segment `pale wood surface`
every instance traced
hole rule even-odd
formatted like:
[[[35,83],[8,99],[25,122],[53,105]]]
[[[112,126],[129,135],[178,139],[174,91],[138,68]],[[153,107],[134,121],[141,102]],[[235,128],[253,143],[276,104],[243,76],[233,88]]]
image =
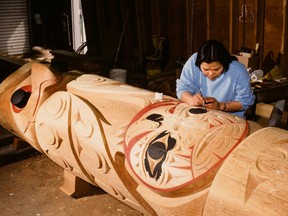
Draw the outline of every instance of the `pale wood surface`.
[[[288,144],[288,131],[277,128],[271,128],[267,127],[254,133],[244,140],[239,146],[227,159],[217,174],[214,180],[205,205],[204,215],[236,215],[240,216],[253,215],[287,215],[288,203],[287,199],[288,191],[287,180],[288,182],[288,162],[287,158]]]
[[[264,158],[269,157],[270,152],[278,151],[279,145],[270,145],[270,151],[261,152],[263,143],[269,145],[271,140],[278,134],[283,134],[282,144],[287,146],[287,131],[263,132],[271,137],[268,142],[262,139],[260,135],[262,130],[260,126],[225,112],[209,110],[193,107],[181,102],[175,98],[165,96],[160,100],[155,98],[155,92],[134,87],[120,82],[96,75],[75,72],[59,73],[48,66],[37,63],[28,63],[13,74],[0,84],[0,98],[3,102],[0,107],[1,125],[30,144],[65,169],[65,180],[62,190],[71,195],[81,193],[83,184],[85,192],[86,186],[81,180],[101,188],[115,198],[147,215],[213,215],[211,209],[217,208],[217,215],[225,214],[232,215],[239,209],[244,209],[246,203],[240,202],[235,198],[219,207],[219,202],[225,202],[224,198],[219,200],[218,188],[230,185],[231,179],[227,178],[222,181],[216,181],[223,166],[230,168],[223,175],[229,177],[236,173],[239,177],[239,184],[249,188],[252,181],[247,181],[247,173],[243,171],[242,163],[246,163],[262,154]],[[25,89],[32,92],[25,107],[18,108],[11,104],[10,99],[17,89]],[[243,148],[248,148],[247,153],[240,157],[239,161],[231,160],[235,152],[239,152]],[[262,211],[261,204],[247,209],[257,213]],[[238,192],[238,188],[225,189],[229,192]],[[282,199],[273,199],[274,206],[281,205],[277,202]],[[281,195],[282,198],[288,196],[285,190]],[[256,202],[261,202],[260,197],[255,197]],[[283,182],[277,181],[277,189]],[[252,142],[256,145],[245,144]]]

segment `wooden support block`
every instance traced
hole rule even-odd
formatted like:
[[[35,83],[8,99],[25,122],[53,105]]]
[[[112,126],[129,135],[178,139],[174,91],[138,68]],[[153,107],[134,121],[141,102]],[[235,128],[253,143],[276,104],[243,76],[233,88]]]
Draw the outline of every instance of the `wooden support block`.
[[[62,186],[60,188],[62,191],[68,195],[73,197],[74,198],[78,198],[88,194],[90,192],[91,186],[90,184],[78,177],[71,173],[66,170],[64,170],[64,182]]]
[[[16,150],[24,149],[25,147],[30,146],[28,143],[21,139],[17,137],[15,137],[13,141],[13,148]]]

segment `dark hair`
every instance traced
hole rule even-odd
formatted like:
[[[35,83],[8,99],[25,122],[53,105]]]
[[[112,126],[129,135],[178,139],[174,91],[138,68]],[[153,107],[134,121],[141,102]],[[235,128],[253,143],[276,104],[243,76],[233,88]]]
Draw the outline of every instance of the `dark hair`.
[[[222,64],[225,72],[226,71],[229,69],[229,65],[233,60],[237,60],[237,58],[236,57],[231,55],[224,46],[223,44],[218,41],[214,40],[210,39],[212,40],[208,40],[204,43],[202,45],[198,51],[196,62],[196,66],[200,67],[201,63],[205,62],[207,63],[218,62]]]

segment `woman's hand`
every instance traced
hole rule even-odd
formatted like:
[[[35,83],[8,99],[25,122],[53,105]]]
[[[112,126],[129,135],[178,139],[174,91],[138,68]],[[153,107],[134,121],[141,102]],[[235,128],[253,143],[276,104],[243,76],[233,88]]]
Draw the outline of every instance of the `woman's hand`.
[[[241,103],[237,101],[229,102],[218,102],[217,99],[216,99],[212,97],[209,97],[205,98],[205,107],[208,109],[214,109],[222,111],[231,112],[235,112],[241,110],[242,110],[242,105]]]
[[[184,102],[188,103],[189,105],[198,106],[203,106],[205,102],[205,101],[201,94],[197,93],[193,95],[192,94],[188,92],[184,92],[182,95],[181,100]]]
[[[204,99],[205,103],[204,104],[207,109],[210,109],[221,110],[221,103],[218,102],[216,98],[211,97],[207,97]]]

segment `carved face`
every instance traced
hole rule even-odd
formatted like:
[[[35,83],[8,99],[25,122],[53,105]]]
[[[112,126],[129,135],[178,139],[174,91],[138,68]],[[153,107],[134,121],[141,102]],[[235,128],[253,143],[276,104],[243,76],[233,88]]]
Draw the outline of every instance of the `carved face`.
[[[174,101],[167,101],[150,105],[138,113],[130,123],[125,136],[125,144],[124,149],[127,161],[130,168],[140,181],[150,188],[161,191],[171,191],[186,187],[193,187],[194,192],[206,187],[210,184],[223,161],[236,146],[238,145],[248,132],[248,126],[244,119],[225,113],[218,111],[208,111],[185,104]]]
[[[21,67],[2,82],[0,88],[0,95],[1,101],[6,101],[0,107],[1,124],[5,128],[32,145],[37,149],[40,150],[36,142],[35,128],[34,128],[37,111],[43,102],[52,94],[63,87],[62,82],[63,84],[62,75],[50,70],[50,68],[46,65],[38,63],[27,63]]]

